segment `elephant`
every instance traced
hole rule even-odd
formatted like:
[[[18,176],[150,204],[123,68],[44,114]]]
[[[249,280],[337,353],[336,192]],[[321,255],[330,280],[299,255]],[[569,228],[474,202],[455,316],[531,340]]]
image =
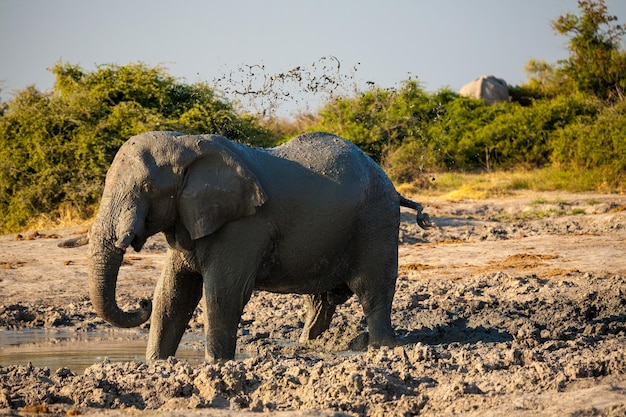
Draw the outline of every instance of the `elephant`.
[[[421,205],[401,196],[381,168],[351,142],[329,133],[306,133],[272,149],[250,147],[218,135],[186,135],[176,132],[156,131],[130,137],[119,149],[107,173],[100,205],[89,233],[89,295],[97,314],[112,325],[120,327],[136,327],[150,319],[146,360],[151,361],[174,356],[184,331],[203,295],[205,302],[205,356],[208,361],[233,360],[236,349],[236,336],[242,313],[254,290],[304,295],[308,309],[300,341],[313,340],[329,328],[335,308],[354,294],[358,296],[367,322],[370,345],[389,345],[394,343],[391,313],[398,267],[398,241],[400,204],[417,210],[417,220],[422,228],[431,224]],[[162,231],[168,243],[167,257],[152,300],[140,300],[138,310],[124,311],[116,303],[116,282],[125,251],[130,246],[139,252],[147,238]]]

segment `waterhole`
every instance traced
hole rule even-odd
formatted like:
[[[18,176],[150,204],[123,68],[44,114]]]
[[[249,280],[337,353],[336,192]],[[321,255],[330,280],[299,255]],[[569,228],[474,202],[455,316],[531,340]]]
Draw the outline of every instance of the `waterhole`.
[[[70,368],[74,373],[81,373],[88,367],[105,359],[115,362],[138,361],[145,361],[145,352],[147,341],[147,333],[138,331],[92,332],[78,333],[69,331],[55,330],[28,329],[16,331],[10,330],[0,331],[0,366],[6,367],[10,365],[27,365],[31,362],[33,366],[47,367],[53,370],[64,367]],[[204,342],[202,332],[185,334],[176,353],[176,358],[188,361],[192,366],[204,362]]]

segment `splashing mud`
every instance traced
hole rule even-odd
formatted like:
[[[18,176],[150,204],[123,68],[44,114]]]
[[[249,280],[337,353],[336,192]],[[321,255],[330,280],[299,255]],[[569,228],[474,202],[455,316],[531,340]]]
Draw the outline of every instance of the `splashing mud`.
[[[213,80],[212,84],[230,98],[242,104],[253,113],[267,117],[281,115],[283,116],[295,111],[303,112],[314,111],[316,107],[336,97],[354,95],[361,88],[360,83],[356,75],[360,64],[355,64],[349,67],[345,65],[335,56],[330,55],[321,57],[308,65],[299,65],[284,71],[273,72],[264,64],[243,65]]]

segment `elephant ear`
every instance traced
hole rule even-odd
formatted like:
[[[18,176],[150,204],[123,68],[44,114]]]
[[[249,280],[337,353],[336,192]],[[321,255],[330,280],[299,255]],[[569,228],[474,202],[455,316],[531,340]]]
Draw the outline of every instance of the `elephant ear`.
[[[216,231],[226,223],[255,213],[257,207],[262,205],[266,200],[266,196],[258,179],[237,156],[214,143],[211,151],[198,157],[192,164],[188,166],[182,191],[179,197],[179,214],[185,228],[193,240],[206,236]]]

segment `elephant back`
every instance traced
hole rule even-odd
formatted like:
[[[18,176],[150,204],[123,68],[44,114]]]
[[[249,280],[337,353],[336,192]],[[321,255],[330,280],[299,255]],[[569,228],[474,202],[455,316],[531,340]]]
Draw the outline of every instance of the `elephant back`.
[[[323,176],[333,181],[344,181],[346,176],[367,177],[368,166],[373,162],[354,144],[338,136],[322,132],[313,132],[297,136],[284,144],[271,150],[275,156],[300,164],[307,169]]]

